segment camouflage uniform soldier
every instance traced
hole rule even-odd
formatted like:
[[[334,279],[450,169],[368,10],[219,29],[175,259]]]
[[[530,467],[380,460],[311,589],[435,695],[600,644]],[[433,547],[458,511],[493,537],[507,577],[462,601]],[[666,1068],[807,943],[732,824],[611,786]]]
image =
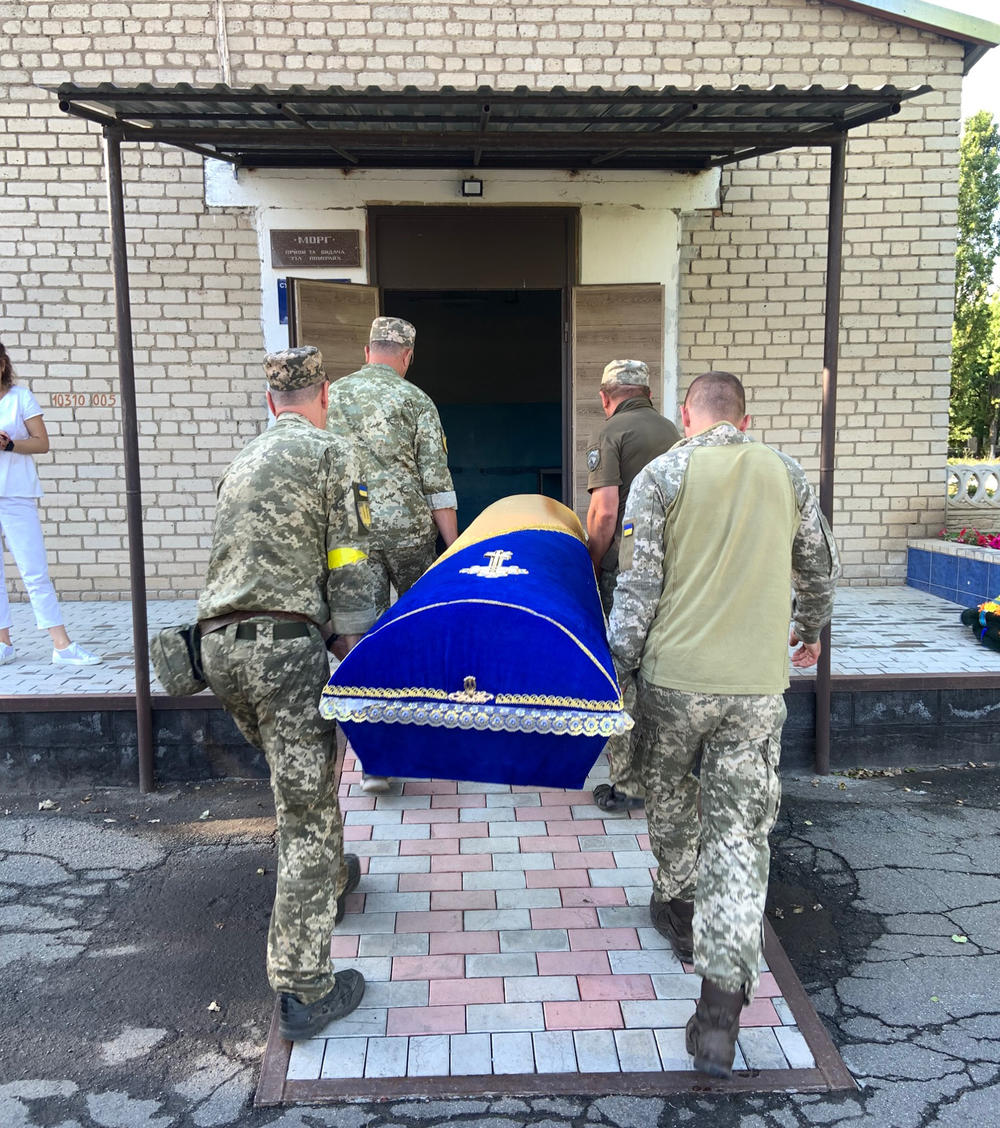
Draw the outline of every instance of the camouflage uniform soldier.
[[[367,522],[364,479],[350,443],[324,430],[329,389],[318,350],[307,346],[268,356],[265,363],[269,389],[266,400],[277,422],[238,453],[220,481],[214,535],[206,585],[198,604],[206,680],[249,742],[263,751],[270,766],[278,829],[277,885],[267,944],[267,976],[280,998],[280,1031],[286,1039],[304,1038],[356,1008],[364,991],[364,979],[355,969],[334,972],[330,960],[330,932],[343,913],[343,897],[359,884],[358,857],[345,854],[335,778],[335,727],[319,717],[318,702],[330,670],[321,626],[329,623],[338,637],[333,649],[342,656],[374,622],[371,578],[366,564]]]
[[[781,799],[778,767],[788,669],[789,592],[795,588],[792,664],[805,668],[818,661],[820,630],[830,620],[839,563],[832,537],[801,467],[788,456],[748,439],[743,385],[729,373],[707,373],[691,383],[682,413],[686,439],[637,475],[626,506],[619,576],[610,623],[610,648],[623,681],[637,674],[636,753],[645,787],[651,846],[659,865],[649,909],[654,925],[703,978],[701,997],[685,1036],[696,1067],[719,1078],[730,1076],[741,1010],[757,988],[762,919],[769,867],[768,837]]]
[[[672,447],[680,438],[676,426],[652,408],[647,364],[637,360],[613,360],[604,367],[599,395],[606,420],[587,455],[590,502],[587,518],[588,547],[595,570],[605,616],[610,615],[613,593],[618,574],[618,557],[623,516],[629,489],[636,474],[655,457]],[[611,737],[607,746],[611,780],[594,788],[594,802],[604,810],[618,811],[642,805],[643,787],[633,767],[630,736]]]
[[[389,606],[390,584],[403,595],[433,562],[438,532],[448,547],[457,535],[457,500],[447,462],[447,446],[437,409],[429,396],[404,378],[413,360],[416,330],[408,321],[392,317],[379,317],[373,320],[363,368],[331,384],[327,427],[330,431],[353,438],[368,468],[371,516],[369,563],[374,579],[376,614],[381,615]],[[367,791],[386,791],[389,783],[381,777],[363,775],[362,787]]]

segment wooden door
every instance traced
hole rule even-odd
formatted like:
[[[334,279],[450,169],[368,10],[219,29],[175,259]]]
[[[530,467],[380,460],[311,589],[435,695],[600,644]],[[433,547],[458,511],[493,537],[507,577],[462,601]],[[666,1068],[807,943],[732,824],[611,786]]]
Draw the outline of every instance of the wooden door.
[[[378,287],[289,277],[288,281],[289,293],[289,342],[291,346],[314,345],[321,351],[327,376],[331,381],[354,372],[364,364],[364,351],[373,319],[379,315]]]
[[[605,420],[599,395],[601,377],[604,366],[613,359],[638,359],[648,364],[653,404],[660,411],[663,402],[662,387],[664,332],[664,286],[660,284],[580,285],[573,288],[572,331],[573,393],[573,506],[584,520],[588,506],[586,453]]]

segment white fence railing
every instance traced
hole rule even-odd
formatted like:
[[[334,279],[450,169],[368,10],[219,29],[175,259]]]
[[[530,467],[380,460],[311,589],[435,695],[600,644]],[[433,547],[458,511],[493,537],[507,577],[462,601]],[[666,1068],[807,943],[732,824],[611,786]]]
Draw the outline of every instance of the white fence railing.
[[[947,466],[946,509],[946,526],[949,531],[956,532],[967,526],[974,526],[982,532],[1000,532],[1000,462],[995,463],[954,464]]]

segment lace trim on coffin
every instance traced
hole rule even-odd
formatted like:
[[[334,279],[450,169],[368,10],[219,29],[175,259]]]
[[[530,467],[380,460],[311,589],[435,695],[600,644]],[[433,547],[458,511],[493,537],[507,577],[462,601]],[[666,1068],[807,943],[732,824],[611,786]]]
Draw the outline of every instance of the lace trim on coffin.
[[[633,727],[633,720],[624,712],[599,715],[579,710],[564,710],[517,708],[483,704],[421,703],[386,701],[373,701],[369,698],[324,696],[320,704],[320,712],[328,720],[390,724],[408,724],[487,732],[528,733],[609,738],[627,732]]]
[[[431,701],[441,701],[454,700],[456,696],[445,690],[422,687],[388,688],[380,687],[344,686],[329,684],[323,690],[324,703],[328,698],[349,698],[353,700],[374,699],[427,699]],[[613,713],[622,711],[623,702],[580,699],[556,695],[496,694],[495,703],[501,706],[529,706],[535,708],[562,709]]]

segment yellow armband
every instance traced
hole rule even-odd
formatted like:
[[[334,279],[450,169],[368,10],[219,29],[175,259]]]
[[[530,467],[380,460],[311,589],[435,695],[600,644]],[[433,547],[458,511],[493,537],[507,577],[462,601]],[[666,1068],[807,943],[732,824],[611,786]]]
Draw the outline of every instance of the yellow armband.
[[[367,558],[367,554],[360,550],[352,548],[337,548],[329,551],[327,555],[327,564],[330,571],[344,566],[361,562]]]

